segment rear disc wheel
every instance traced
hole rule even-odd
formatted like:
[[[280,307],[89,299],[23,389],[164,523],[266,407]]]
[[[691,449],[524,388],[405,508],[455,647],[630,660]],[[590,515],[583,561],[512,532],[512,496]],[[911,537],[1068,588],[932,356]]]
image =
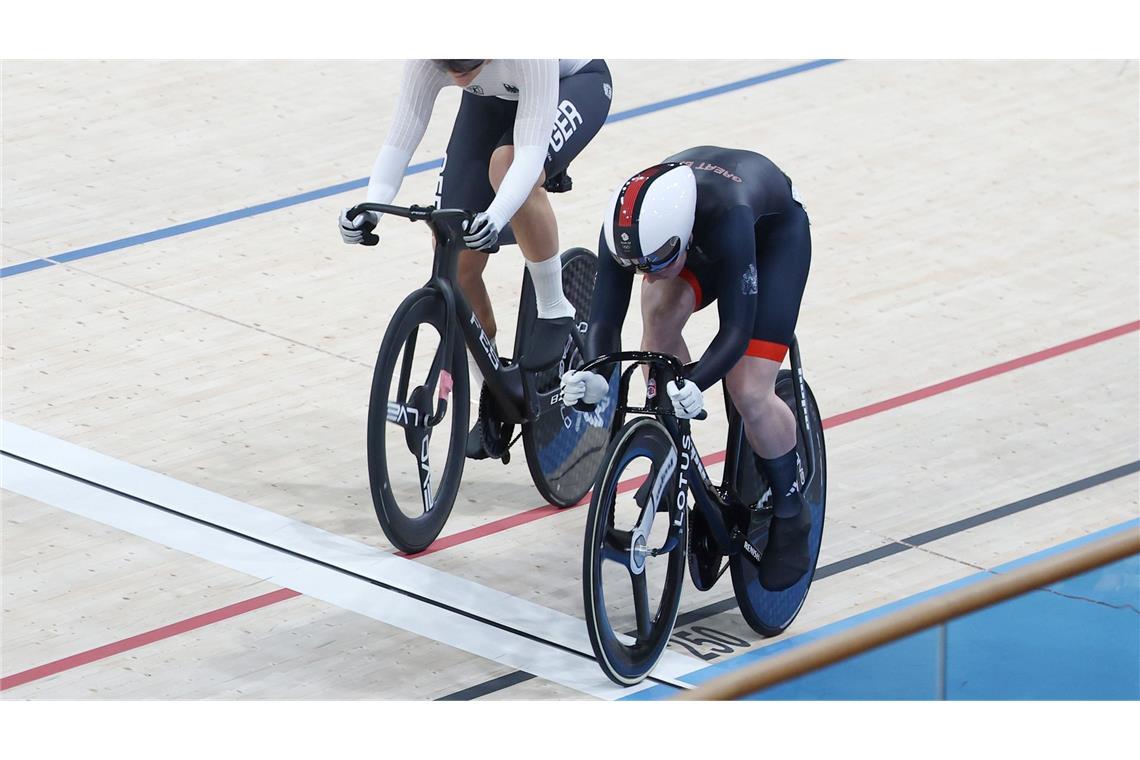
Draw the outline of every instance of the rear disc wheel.
[[[817,564],[824,525],[826,498],[826,460],[822,424],[814,396],[808,387],[806,397],[810,428],[810,438],[806,438],[801,426],[797,424],[797,449],[802,467],[807,467],[809,445],[815,466],[810,483],[801,483],[805,501],[811,513],[812,524],[809,536],[810,569],[790,588],[780,591],[770,591],[760,583],[758,566],[742,551],[729,558],[731,577],[740,612],[751,628],[766,637],[782,634],[797,616],[807,596]],[[749,531],[749,542],[762,552],[767,542],[767,528],[771,513],[766,510],[753,515]],[[790,372],[782,369],[776,381],[776,394],[795,412],[796,385]]]
[[[533,482],[541,495],[555,506],[566,507],[578,504],[593,485],[604,456],[613,423],[616,400],[616,376],[609,395],[588,413],[564,407],[557,398],[562,374],[581,366],[584,362],[572,335],[564,347],[561,361],[549,369],[525,373],[529,396],[534,400],[535,417],[524,424],[522,430],[524,449]],[[583,340],[590,317],[598,257],[585,248],[574,248],[562,253],[562,280],[564,293],[575,309],[575,328]],[[522,348],[522,340],[532,332],[537,315],[529,273],[525,278],[520,304],[518,350]]]

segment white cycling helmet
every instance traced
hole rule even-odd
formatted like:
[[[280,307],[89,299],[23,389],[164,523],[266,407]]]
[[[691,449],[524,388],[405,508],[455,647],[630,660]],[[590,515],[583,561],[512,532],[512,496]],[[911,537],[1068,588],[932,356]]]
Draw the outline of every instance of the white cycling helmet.
[[[611,254],[621,266],[645,272],[658,272],[668,267],[689,243],[695,218],[696,200],[695,176],[689,166],[677,163],[666,163],[647,168],[629,179],[613,194],[604,223],[604,238]]]

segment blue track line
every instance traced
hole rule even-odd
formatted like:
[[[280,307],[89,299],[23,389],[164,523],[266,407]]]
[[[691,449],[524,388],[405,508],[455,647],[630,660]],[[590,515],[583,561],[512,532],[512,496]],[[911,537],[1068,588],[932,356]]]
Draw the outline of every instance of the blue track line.
[[[0,279],[62,263],[66,263],[211,227],[365,187],[369,178],[365,177],[269,202],[104,243],[0,268]],[[839,62],[840,59],[820,59],[752,77],[612,114],[608,117],[606,124],[614,123],[801,73]],[[441,158],[408,166],[404,177],[442,167]]]
[[[1135,519],[1082,536],[1003,564],[985,572],[980,572],[917,594],[835,622],[754,651],[746,653],[723,662],[701,668],[680,678],[691,685],[698,685],[721,675],[740,669],[760,660],[764,660],[811,642],[825,638],[871,620],[992,577],[996,573],[1005,573],[1052,556],[1125,531],[1134,531],[1140,528],[1140,519]],[[656,686],[622,699],[628,701],[666,699],[678,693],[673,686]],[[887,647],[900,642],[895,641],[883,646]],[[1047,588],[1052,588],[1058,584],[1050,584]]]

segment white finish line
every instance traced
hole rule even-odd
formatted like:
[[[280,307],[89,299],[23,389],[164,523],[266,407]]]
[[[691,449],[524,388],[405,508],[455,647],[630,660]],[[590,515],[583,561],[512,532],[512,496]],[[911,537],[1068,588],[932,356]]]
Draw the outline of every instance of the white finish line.
[[[583,620],[556,611],[303,523],[86,449],[3,420],[0,430],[3,451],[99,485],[103,488],[5,456],[0,471],[0,486],[10,491],[188,553],[371,618],[602,699],[616,699],[653,686],[653,681],[623,690],[607,680],[594,660]],[[703,665],[694,658],[666,650],[652,677],[688,689],[679,678]],[[122,494],[162,506],[164,510],[143,504]],[[408,593],[382,588],[372,580]]]

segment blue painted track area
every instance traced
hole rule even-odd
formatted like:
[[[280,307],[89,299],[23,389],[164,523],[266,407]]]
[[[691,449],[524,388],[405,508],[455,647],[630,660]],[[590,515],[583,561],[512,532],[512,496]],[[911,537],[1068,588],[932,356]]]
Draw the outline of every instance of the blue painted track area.
[[[1140,700],[1140,556],[1134,556],[952,621],[944,627],[928,630],[755,694],[749,699],[782,700]],[[697,684],[800,645],[985,578],[986,572],[959,581],[694,673],[683,680]],[[1140,529],[1140,521],[1133,521],[994,569],[998,574],[1119,531]],[[662,699],[676,692],[660,686],[634,696],[630,699]]]

